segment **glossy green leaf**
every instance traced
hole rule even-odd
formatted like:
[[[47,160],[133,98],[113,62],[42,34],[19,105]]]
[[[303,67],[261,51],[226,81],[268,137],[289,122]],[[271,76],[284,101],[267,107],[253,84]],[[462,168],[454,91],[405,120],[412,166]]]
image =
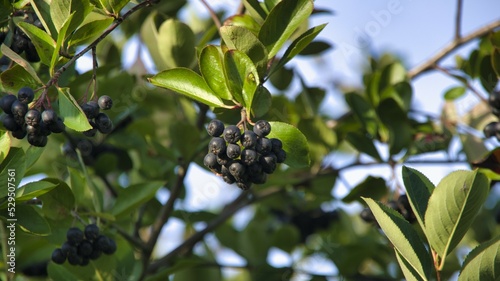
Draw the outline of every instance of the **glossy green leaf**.
[[[433,265],[430,254],[425,247],[423,242],[414,228],[397,212],[381,203],[375,201],[369,198],[363,198],[368,205],[375,217],[379,225],[400,255],[415,272],[417,272],[419,277],[425,280],[428,280],[432,271]]]
[[[366,131],[373,137],[377,135],[378,120],[375,111],[371,105],[366,101],[364,97],[358,94],[354,93],[345,93],[345,99],[347,103],[353,112],[357,119],[363,126]]]
[[[404,111],[408,111],[411,109],[411,105],[413,92],[411,85],[407,81],[403,81],[387,87],[380,93],[380,98],[375,98],[377,104],[381,100],[388,98],[393,98]]]
[[[113,22],[113,18],[106,18],[104,19],[96,20],[87,23],[78,28],[71,37],[68,43],[69,46],[74,46],[87,43],[95,39],[102,34],[103,31]]]
[[[260,25],[256,20],[249,15],[247,14],[239,14],[237,15],[232,16],[225,20],[224,25],[225,26],[236,26],[243,27],[249,30],[257,37],[261,26]]]
[[[57,32],[51,18],[50,11],[50,1],[46,0],[30,0],[30,2],[31,6],[38,17],[43,26],[45,31],[54,39],[56,38]]]
[[[161,188],[163,184],[162,182],[157,182],[154,181],[150,182],[132,185],[121,191],[116,201],[111,210],[111,214],[117,217],[121,215],[126,215],[130,212],[135,210],[139,206],[145,203],[149,200],[154,197],[159,188]]]
[[[44,151],[45,151],[45,147],[41,147],[31,146],[26,150],[25,154],[26,160],[26,168],[29,169],[36,163],[41,156]]]
[[[462,86],[459,86],[448,89],[444,94],[445,101],[446,100],[454,100],[459,98],[463,96],[466,92],[466,88]]]
[[[357,150],[362,153],[364,153],[368,155],[381,162],[382,162],[381,156],[378,152],[378,151],[373,142],[374,140],[368,137],[364,134],[359,132],[349,132],[346,136],[346,140]]]
[[[52,57],[49,68],[51,75],[54,75],[55,71],[56,64],[58,63],[60,57],[59,53],[62,47],[65,40],[68,29],[71,23],[74,16],[74,12],[65,20],[62,26],[58,31],[57,41],[56,44]]]
[[[16,204],[16,216],[17,220],[16,225],[22,230],[33,235],[44,236],[48,235],[52,232],[50,226],[47,221],[35,208],[39,207],[29,205],[21,204]]]
[[[4,44],[1,44],[1,48],[0,49],[2,53],[2,54],[6,56],[26,70],[31,76],[39,85],[43,84],[42,80],[39,78],[34,68],[27,61],[17,54]]]
[[[181,68],[172,69],[163,71],[150,78],[148,78],[149,82],[156,86],[168,89],[184,95],[195,100],[210,106],[219,107],[224,107],[224,104],[220,98],[215,94],[202,77],[190,69]]]
[[[260,85],[257,89],[255,93],[253,101],[250,115],[253,117],[260,117],[267,113],[270,109],[272,104],[272,98],[271,94],[267,88],[262,85]]]
[[[438,185],[430,197],[425,215],[425,232],[431,246],[443,260],[458,244],[466,233],[487,197],[489,190],[489,184],[487,178],[482,174],[475,171],[454,171],[445,177]],[[444,263],[442,261],[439,267],[441,269]]]
[[[60,30],[71,15],[74,14],[68,27],[67,34],[68,34],[77,29],[78,26],[82,23],[85,18],[92,10],[92,5],[90,5],[89,0],[70,1],[66,0],[52,0],[50,6],[50,12],[52,20],[56,29]]]
[[[387,195],[387,187],[386,183],[384,179],[380,177],[367,176],[365,180],[353,188],[353,189],[341,200],[346,203],[350,203],[356,201],[363,203],[362,197],[370,198],[376,200],[380,200]]]
[[[408,261],[404,259],[399,252],[395,249],[394,250],[395,254],[399,265],[402,271],[406,281],[423,281],[427,279],[424,279],[418,275],[418,271],[417,273],[408,262]]]
[[[51,190],[51,191],[39,196],[43,203],[42,208],[42,212],[45,217],[55,220],[60,220],[65,219],[71,217],[71,212],[75,206],[75,198],[71,190],[68,185],[64,182],[57,179],[53,179],[49,178],[44,181],[48,181],[58,185]]]
[[[480,63],[479,72],[479,76],[481,84],[485,90],[485,91],[489,93],[490,92],[495,88],[499,80],[499,79],[492,64],[492,59],[491,55],[486,55],[481,59]]]
[[[389,139],[390,151],[391,155],[397,154],[410,145],[412,141],[412,129],[410,125],[408,120],[407,113],[403,111],[395,99],[391,98],[387,98],[380,102],[377,108],[377,113],[381,121],[386,125],[389,130]]]
[[[57,184],[47,181],[41,180],[39,181],[31,182],[21,187],[17,190],[16,199],[16,201],[20,202],[32,199],[33,198],[38,197],[50,191],[57,186]]]
[[[161,71],[169,68],[168,64],[164,61],[161,53],[163,52],[164,48],[158,45],[158,30],[155,22],[164,20],[163,16],[159,14],[154,10],[145,20],[141,27],[140,34],[142,40],[146,46],[157,69]]]
[[[249,13],[256,21],[260,23],[264,21],[265,20],[267,16],[267,12],[263,9],[259,1],[257,0],[244,0],[243,3],[246,9]]]
[[[246,54],[252,61],[255,65],[259,74],[259,76],[263,77],[267,71],[268,57],[268,53],[266,48],[259,40],[255,34],[248,29],[244,27],[236,26],[224,26],[219,29],[222,38],[229,49],[234,49],[242,52]]]
[[[481,244],[471,251],[466,258],[462,266],[462,269],[459,276],[458,281],[478,280],[498,280],[500,277],[500,236],[498,236],[487,242]]]
[[[179,20],[173,19],[169,19],[162,23],[158,31],[158,38],[157,42],[160,53],[166,65],[171,68],[178,67],[183,67],[190,68],[193,64],[196,55],[195,50],[195,35],[189,26]]]
[[[294,57],[306,48],[326,26],[326,23],[318,26],[311,28],[302,34],[291,43],[276,66],[271,70],[271,74],[282,67]]]
[[[2,163],[6,158],[9,152],[11,144],[11,139],[10,134],[6,131],[0,130],[0,163]]]
[[[424,230],[425,228],[425,223],[424,219],[429,199],[435,187],[434,186],[427,177],[417,170],[409,167],[403,166],[402,171],[402,176],[404,183],[407,195],[410,202],[411,207],[419,223]]]
[[[281,140],[283,144],[283,148],[287,154],[285,162],[288,166],[293,167],[304,167],[309,166],[310,162],[309,152],[309,148],[307,140],[300,130],[293,126],[289,124],[281,122],[276,122],[272,121],[274,122],[269,122],[271,126],[271,132],[268,136],[268,138],[277,138]]]
[[[246,108],[252,108],[252,104],[255,93],[260,83],[259,75],[256,67],[250,58],[244,53],[237,50],[230,50],[224,53],[224,69],[226,77],[226,82],[232,94],[232,96]]]
[[[299,0],[295,1],[282,1],[272,9],[262,25],[259,35],[259,39],[266,47],[269,53],[268,55],[270,59],[275,56],[285,43],[292,35],[295,30],[309,17],[313,9],[313,2],[310,0]]]
[[[113,12],[115,15],[119,15],[121,10],[124,8],[126,4],[128,4],[130,0],[106,0],[106,1],[111,8]]]
[[[16,93],[23,87],[27,86],[33,89],[37,88],[40,84],[22,67],[19,65],[14,65],[13,67],[8,69],[4,71],[0,74],[0,79],[5,90]]]
[[[330,43],[323,41],[313,41],[308,44],[299,54],[299,55],[304,56],[315,56],[320,54],[332,48],[332,46]]]
[[[56,43],[46,32],[33,25],[26,22],[21,22],[17,24],[23,31],[31,40],[36,49],[42,63],[49,66]]]
[[[407,74],[406,70],[402,64],[398,62],[396,62],[389,65],[388,65],[383,69],[380,80],[379,89],[381,91],[385,89],[387,87],[407,80]]]
[[[86,116],[74,98],[69,92],[69,88],[58,88],[59,106],[59,110],[60,114],[63,119],[64,123],[67,127],[80,132],[88,130],[93,127],[90,125]]]
[[[208,85],[216,95],[222,99],[231,100],[232,96],[226,83],[224,72],[224,67],[221,54],[218,48],[212,45],[208,45],[202,50],[200,55],[199,62],[200,71],[204,79]]]
[[[17,187],[24,176],[26,169],[25,163],[24,152],[22,148],[15,147],[11,147],[7,156],[4,160],[0,165],[0,182],[5,184],[4,188],[0,188],[0,198],[6,197],[10,189]]]

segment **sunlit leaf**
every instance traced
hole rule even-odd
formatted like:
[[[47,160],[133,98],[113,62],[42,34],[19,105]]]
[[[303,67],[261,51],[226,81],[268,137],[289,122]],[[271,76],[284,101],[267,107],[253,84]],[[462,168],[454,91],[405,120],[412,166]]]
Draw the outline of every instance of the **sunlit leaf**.
[[[60,115],[64,118],[64,123],[67,127],[80,132],[88,130],[92,128],[85,114],[69,91],[69,88],[58,88],[59,98],[59,107]]]
[[[459,281],[474,280],[498,280],[500,277],[500,236],[498,236],[487,242],[481,244],[471,251],[467,256],[464,262],[458,279]]]
[[[224,53],[224,67],[226,78],[226,82],[232,94],[232,96],[246,108],[252,108],[252,104],[255,93],[260,83],[259,75],[256,67],[250,58],[244,53],[237,50],[230,50]]]
[[[289,124],[281,122],[276,122],[272,121],[274,122],[269,122],[271,126],[271,132],[268,136],[268,138],[277,138],[281,140],[283,144],[283,148],[287,154],[286,159],[284,163],[292,167],[302,167],[309,166],[310,162],[309,152],[309,148],[307,140],[300,130]]]
[[[231,100],[232,96],[227,86],[225,77],[224,72],[224,68],[222,59],[222,55],[218,49],[218,48],[212,45],[207,45],[202,51],[200,55],[199,62],[200,71],[202,74],[204,79],[215,94],[222,99]]]

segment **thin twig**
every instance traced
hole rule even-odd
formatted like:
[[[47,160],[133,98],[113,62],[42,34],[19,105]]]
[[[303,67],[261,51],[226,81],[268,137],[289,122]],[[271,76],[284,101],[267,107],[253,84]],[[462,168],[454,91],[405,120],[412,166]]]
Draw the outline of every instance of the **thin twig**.
[[[116,224],[111,224],[111,227],[115,229],[121,236],[129,242],[134,245],[138,248],[142,250],[144,250],[146,247],[145,243],[141,240],[131,235],[126,231]]]
[[[480,92],[476,89],[467,81],[465,84],[466,88],[467,88],[479,99],[483,102],[483,103],[488,104],[488,103],[487,99],[483,96],[482,96]],[[451,77],[456,78],[449,70],[438,65],[435,65],[434,68],[438,70]]]
[[[206,7],[214,23],[219,30],[221,26],[222,26],[220,21],[216,13],[215,12],[205,0],[201,0],[202,4]]]
[[[457,7],[455,21],[455,35],[454,39],[458,41],[461,37],[461,22],[462,14],[463,0],[457,0]]]
[[[408,76],[411,80],[426,71],[433,69],[434,66],[451,53],[458,48],[466,43],[471,41],[488,33],[496,28],[500,27],[500,20],[497,20],[480,28],[465,36],[459,38],[458,40],[454,40],[442,49],[432,57],[428,60],[421,64],[415,67],[408,72]]]

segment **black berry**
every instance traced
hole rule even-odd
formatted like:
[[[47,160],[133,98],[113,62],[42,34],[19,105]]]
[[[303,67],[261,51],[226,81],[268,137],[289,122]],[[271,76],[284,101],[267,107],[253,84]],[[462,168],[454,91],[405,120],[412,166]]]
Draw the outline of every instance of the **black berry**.
[[[486,138],[488,138],[496,135],[498,131],[499,133],[500,131],[500,122],[490,122],[490,123],[486,125],[483,129],[483,132]]]
[[[265,138],[258,138],[256,145],[256,151],[261,154],[267,154],[272,151],[272,143],[270,139],[263,137]]]
[[[46,110],[42,111],[41,116],[42,121],[46,124],[49,125],[57,122],[57,115],[54,111],[49,109],[50,110]]]
[[[226,149],[226,153],[229,158],[234,159],[238,158],[240,156],[241,152],[240,146],[236,144],[228,144]]]
[[[107,115],[103,113],[99,113],[95,118],[95,122],[96,126],[100,133],[107,134],[111,132],[113,128],[113,125],[111,120]]]
[[[220,170],[220,165],[217,161],[217,157],[216,155],[212,153],[208,153],[204,158],[204,165],[208,168],[215,171]]]
[[[270,123],[264,120],[260,120],[256,122],[253,128],[253,130],[258,136],[263,137],[267,136],[270,132],[271,131],[271,127]]]
[[[241,137],[241,143],[244,147],[249,148],[253,147],[256,145],[257,141],[257,136],[253,131],[247,130],[246,130]]]
[[[220,120],[214,119],[210,121],[207,127],[207,131],[210,136],[215,137],[220,137],[222,134],[224,130],[224,125]]]
[[[107,96],[108,95],[104,95],[99,98],[97,103],[98,103],[99,108],[103,110],[107,110],[111,109],[113,105],[113,101],[112,101],[111,97]]]
[[[15,119],[12,115],[5,115],[3,118],[2,122],[4,127],[8,130],[11,131],[16,131],[21,129],[21,126],[18,125]]]
[[[276,168],[277,162],[277,158],[275,154],[271,153],[260,158],[260,163],[264,172],[268,174],[270,174],[274,172]]]
[[[34,93],[32,89],[28,87],[22,87],[18,92],[18,100],[23,103],[26,104],[28,104],[33,101],[34,97]]]
[[[71,245],[76,246],[81,242],[83,241],[84,237],[84,233],[80,229],[76,227],[73,227],[68,230],[66,235],[68,243]]]
[[[240,140],[241,134],[241,132],[239,128],[235,125],[231,125],[229,126],[228,126],[224,129],[223,134],[224,140],[232,144],[236,144],[236,142]]]
[[[245,149],[244,149],[241,154],[241,159],[244,164],[248,166],[249,166],[257,162],[258,160],[258,155],[256,151],[252,149],[247,149],[249,148]]]
[[[29,109],[25,116],[25,123],[28,125],[35,126],[35,127],[39,125],[41,118],[41,114],[38,110],[34,109],[31,109],[30,111]]]
[[[209,151],[210,152],[216,155],[218,155],[225,154],[226,150],[226,144],[223,138],[217,137],[213,137],[215,138],[212,138],[208,145]]]
[[[99,113],[99,107],[96,101],[90,101],[80,106],[87,117],[87,118],[92,119],[96,117]]]
[[[78,246],[77,251],[78,255],[82,256],[83,257],[87,257],[87,258],[92,254],[93,250],[93,246],[91,242],[87,240],[83,240]]]
[[[66,256],[60,248],[56,248],[52,253],[51,259],[54,263],[59,264],[63,264],[66,260]]]
[[[12,114],[11,108],[13,103],[17,100],[17,97],[14,95],[10,95],[10,94],[5,96],[0,99],[0,107],[4,112],[8,114]]]
[[[99,235],[99,227],[95,224],[90,224],[85,227],[84,232],[85,238],[92,241],[96,239]]]

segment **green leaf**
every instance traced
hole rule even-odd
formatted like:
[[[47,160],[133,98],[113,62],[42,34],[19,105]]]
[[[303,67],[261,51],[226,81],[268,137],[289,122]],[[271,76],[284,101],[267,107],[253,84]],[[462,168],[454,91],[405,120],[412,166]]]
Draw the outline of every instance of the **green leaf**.
[[[458,87],[453,87],[447,90],[444,95],[444,99],[452,101],[457,99],[463,96],[466,92],[466,88],[462,86],[456,86]]]
[[[26,168],[29,169],[35,164],[45,150],[45,147],[42,147],[30,146],[27,150],[25,154],[26,160]]]
[[[401,256],[413,270],[417,272],[420,277],[425,280],[429,278],[432,271],[433,263],[430,256],[425,247],[424,244],[413,227],[400,214],[381,203],[375,201],[369,198],[363,198],[370,208],[380,226],[387,237]]]
[[[246,9],[253,18],[258,22],[262,22],[266,19],[267,15],[267,13],[262,7],[258,0],[244,0],[243,3]]]
[[[37,210],[39,208],[35,206],[26,205],[22,204],[16,204],[16,211],[17,225],[24,231],[33,235],[45,236],[50,234],[51,230],[50,226],[44,217],[43,218]]]
[[[23,87],[29,87],[35,89],[40,85],[24,68],[19,65],[14,65],[13,67],[8,69],[4,71],[0,74],[0,79],[5,90],[16,93]]]
[[[128,214],[128,212],[135,211],[136,208],[142,204],[146,203],[149,200],[154,197],[158,189],[162,187],[163,183],[159,182],[152,181],[150,182],[132,185],[128,187],[121,191],[112,208],[111,213],[116,217]]]
[[[464,262],[459,276],[458,281],[477,280],[498,280],[500,277],[500,236],[498,236],[487,242],[481,244],[469,253]]]
[[[164,70],[169,68],[166,62],[164,62],[163,58],[161,53],[163,52],[164,48],[158,45],[158,32],[157,27],[155,22],[164,20],[165,19],[154,10],[145,20],[141,27],[140,33],[142,41],[145,43],[155,65],[158,70]]]
[[[342,201],[346,203],[350,203],[356,201],[363,203],[361,197],[365,197],[370,198],[375,200],[379,200],[387,195],[387,187],[386,183],[384,179],[380,177],[367,176],[365,180],[353,188],[342,200]]]
[[[57,30],[55,28],[50,15],[50,1],[46,0],[30,0],[30,3],[37,16],[45,30],[53,39],[55,39],[57,34]]]
[[[404,259],[399,252],[395,249],[394,250],[397,260],[400,266],[406,281],[422,281],[426,280],[424,279],[418,275],[418,271],[417,273],[408,262],[408,261]]]
[[[8,132],[6,131],[0,130],[0,163],[2,163],[6,158],[9,152],[11,145],[11,138]]]
[[[407,80],[407,74],[406,70],[403,65],[399,62],[395,62],[395,63],[390,64],[385,67],[382,72],[380,80],[379,89],[380,92],[384,90],[385,88]]]
[[[189,26],[178,20],[174,19],[168,19],[159,27],[157,44],[164,62],[169,68],[182,67],[190,68],[193,64],[196,55],[195,48],[195,35]]]
[[[267,71],[268,57],[268,53],[266,47],[259,40],[256,35],[246,28],[238,26],[222,26],[219,30],[222,38],[226,44],[229,49],[234,49],[242,52],[246,54],[252,61],[255,65],[259,74],[259,76],[263,77]]]
[[[224,74],[224,68],[221,54],[218,48],[212,45],[208,45],[202,50],[200,55],[199,62],[200,71],[204,79],[208,85],[216,95],[222,99],[231,100],[232,96],[228,88]]]
[[[44,180],[40,180],[40,181],[31,182],[21,187],[17,190],[16,199],[17,202],[20,202],[29,200],[42,195],[50,191],[55,188],[58,184],[48,181]]]
[[[252,104],[251,112],[251,116],[258,117],[260,117],[267,113],[271,107],[272,103],[272,98],[271,94],[268,89],[264,86],[260,84],[256,91],[254,97]]]
[[[61,30],[61,29],[70,16],[70,15],[74,14],[73,18],[70,20],[71,22],[68,27],[67,32],[68,34],[76,30],[78,26],[82,23],[85,18],[92,10],[92,6],[88,0],[69,1],[67,0],[52,0],[50,6],[50,12],[53,23],[57,30]]]
[[[238,14],[240,15],[235,15],[230,17],[224,21],[224,26],[236,26],[243,27],[249,30],[257,37],[261,26],[260,25],[256,20],[249,15],[247,14]]]
[[[42,213],[48,218],[56,220],[61,220],[66,218],[71,217],[71,210],[73,210],[75,206],[75,199],[73,194],[71,190],[68,185],[64,182],[57,179],[48,178],[44,181],[48,181],[58,185],[51,190],[51,191],[39,196],[43,203],[42,208]]]
[[[500,48],[500,31],[496,31],[489,34],[490,40],[492,45],[497,48]]]
[[[371,139],[364,134],[360,132],[349,132],[346,136],[346,140],[357,150],[368,155],[381,162],[383,161],[374,144],[372,139]]]
[[[278,229],[273,232],[271,238],[271,244],[276,247],[286,252],[291,253],[296,246],[300,243],[300,233],[296,226],[291,224],[283,224],[278,227]]]
[[[58,31],[58,35],[56,45],[52,57],[49,68],[51,75],[53,75],[55,70],[55,67],[60,57],[59,52],[61,49],[65,40],[66,36],[66,34],[68,31],[69,26],[75,14],[71,14],[66,20],[63,25]]]
[[[168,89],[184,95],[195,100],[210,106],[219,107],[225,107],[225,106],[221,99],[215,94],[202,77],[190,69],[181,68],[172,69],[163,71],[150,78],[148,78],[149,82],[156,86]]]
[[[69,88],[57,88],[59,95],[59,111],[61,116],[63,117],[64,123],[67,127],[80,132],[88,130],[93,127],[90,125],[86,116],[74,98],[69,92]]]
[[[304,56],[316,56],[332,48],[331,44],[327,42],[323,41],[314,41],[310,43],[299,53],[299,55]]]
[[[128,4],[130,0],[106,0],[106,1],[112,9],[112,10],[115,15],[119,15],[121,10]]]
[[[0,188],[0,198],[6,197],[10,189],[17,188],[20,182],[23,178],[26,170],[25,161],[25,156],[24,152],[22,148],[15,147],[11,147],[7,156],[4,161],[0,165],[0,182],[4,183],[4,188]]]
[[[44,84],[40,78],[38,76],[34,68],[25,60],[20,56],[17,54],[4,44],[2,44],[0,49],[2,53],[2,54],[6,56],[26,70],[36,82],[40,85]]]
[[[491,55],[486,55],[481,59],[479,71],[479,75],[480,81],[482,85],[486,92],[490,92],[493,91],[497,84],[499,79],[492,64],[492,59]]]
[[[258,220],[254,219],[248,223],[245,229],[243,229],[238,237],[232,238],[237,239],[241,253],[242,253],[244,258],[247,259],[248,263],[252,265],[261,265],[265,262],[271,243],[268,233],[266,224],[262,223],[261,224],[262,220]],[[259,241],[259,243],[255,243],[255,241]]]
[[[75,31],[68,43],[68,46],[73,46],[87,43],[95,39],[113,22],[113,18],[107,18],[105,19],[95,20],[87,23],[83,25]]]
[[[309,17],[313,9],[313,2],[310,0],[299,0],[295,1],[282,1],[273,8],[264,22],[259,33],[259,39],[266,47],[269,53],[268,56],[270,58],[274,57],[285,43],[292,35],[295,30]]]
[[[487,197],[489,190],[489,184],[486,177],[476,171],[454,171],[445,177],[437,186],[430,197],[425,215],[425,232],[431,246],[441,258],[441,265],[438,267],[441,269],[444,263],[444,259],[457,245],[466,233]]]
[[[272,73],[284,66],[288,62],[306,48],[311,42],[324,28],[328,24],[321,24],[323,25],[316,26],[308,30],[302,34],[291,43],[278,63],[271,71]]]
[[[287,154],[285,162],[288,166],[293,167],[305,167],[309,166],[310,162],[309,152],[309,148],[307,140],[300,130],[289,124],[281,122],[269,122],[271,126],[271,132],[268,136],[268,138],[277,138],[281,140],[283,144],[283,148]]]
[[[366,101],[364,97],[358,94],[354,93],[345,93],[345,99],[347,103],[353,112],[357,119],[363,126],[366,131],[374,138],[377,134],[378,122],[377,117],[375,111],[371,105]]]
[[[28,36],[31,40],[36,49],[42,63],[49,66],[54,50],[56,43],[46,32],[33,25],[26,22],[19,22],[18,25]]]
[[[500,78],[500,48],[494,48],[491,55],[491,64],[498,78],[499,76]]]
[[[380,102],[377,108],[377,113],[381,121],[386,125],[389,130],[389,136],[390,154],[394,155],[409,147],[412,141],[412,129],[410,125],[408,120],[407,113],[403,110],[401,108],[395,99],[391,98],[386,98]]]
[[[251,59],[244,53],[237,50],[230,50],[224,53],[224,67],[226,78],[226,82],[232,94],[232,96],[246,108],[252,108],[253,97],[260,83],[259,75],[257,70]]]
[[[435,187],[426,176],[419,172],[419,171],[409,167],[403,166],[402,171],[402,177],[405,185],[406,193],[409,199],[411,207],[421,227],[425,230],[425,225],[424,220],[427,207],[429,199]]]

